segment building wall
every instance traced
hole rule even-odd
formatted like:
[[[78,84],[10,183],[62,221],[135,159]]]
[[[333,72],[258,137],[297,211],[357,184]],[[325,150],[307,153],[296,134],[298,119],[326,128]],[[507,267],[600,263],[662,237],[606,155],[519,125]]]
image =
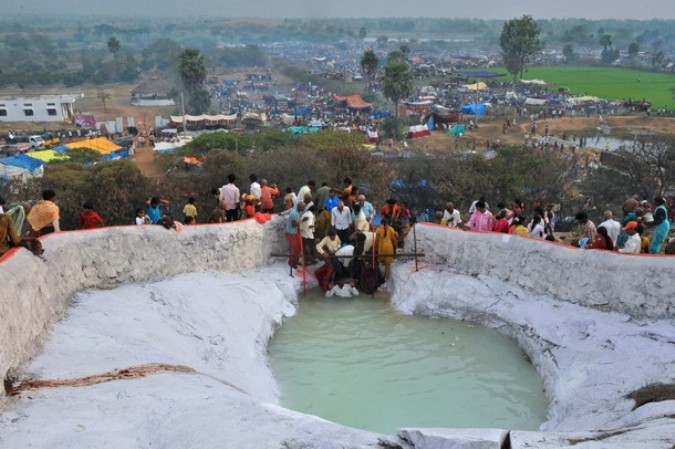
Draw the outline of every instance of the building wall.
[[[71,95],[65,96],[56,96],[16,97],[12,97],[0,98],[0,121],[5,122],[16,122],[20,121],[35,122],[57,122],[70,121],[73,114],[73,105],[77,98]]]
[[[135,98],[130,101],[133,106],[173,106],[177,103],[172,99],[153,99],[139,98]]]

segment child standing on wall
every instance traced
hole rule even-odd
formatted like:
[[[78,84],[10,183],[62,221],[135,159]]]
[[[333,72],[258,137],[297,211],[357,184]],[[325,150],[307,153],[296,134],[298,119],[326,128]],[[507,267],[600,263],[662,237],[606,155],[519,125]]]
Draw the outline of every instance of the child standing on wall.
[[[135,224],[137,225],[141,225],[150,224],[150,221],[143,208],[138,208],[136,209],[135,218]]]
[[[195,205],[195,197],[188,197],[188,203],[184,206],[183,210],[183,214],[185,218],[184,222],[188,222],[187,218],[191,216],[191,223],[196,225],[197,221],[197,217],[198,213],[197,209]]]

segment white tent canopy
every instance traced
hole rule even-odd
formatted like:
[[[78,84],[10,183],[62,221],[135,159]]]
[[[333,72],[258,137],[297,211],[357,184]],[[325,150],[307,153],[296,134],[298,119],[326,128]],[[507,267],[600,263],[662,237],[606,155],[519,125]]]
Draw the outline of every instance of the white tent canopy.
[[[534,79],[532,80],[526,80],[522,79],[521,78],[520,83],[524,84],[529,85],[546,86],[547,84],[545,81],[541,80]]]

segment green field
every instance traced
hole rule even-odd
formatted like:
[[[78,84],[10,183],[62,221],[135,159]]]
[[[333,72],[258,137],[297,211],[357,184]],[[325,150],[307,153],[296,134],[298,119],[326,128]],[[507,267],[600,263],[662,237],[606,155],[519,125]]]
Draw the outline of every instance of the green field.
[[[665,107],[675,110],[675,74],[656,73],[630,69],[609,67],[579,66],[547,66],[545,67],[529,67],[523,75],[523,79],[541,79],[549,83],[549,90],[554,91],[563,86],[569,88],[574,95],[590,95],[609,99],[610,101],[619,100],[631,100],[640,101],[644,99],[652,103],[653,109]]]

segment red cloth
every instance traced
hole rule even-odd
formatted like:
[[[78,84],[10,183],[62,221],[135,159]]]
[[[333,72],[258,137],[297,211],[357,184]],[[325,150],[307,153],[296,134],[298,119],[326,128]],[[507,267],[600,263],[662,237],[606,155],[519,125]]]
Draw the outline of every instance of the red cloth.
[[[315,270],[314,274],[317,280],[319,285],[324,291],[328,291],[331,280],[333,275],[334,269],[330,263],[326,263],[316,270]]]
[[[502,219],[496,221],[493,227],[493,231],[496,232],[505,233],[509,234],[509,223],[507,219],[506,218],[502,218]]]
[[[300,232],[293,234],[285,233],[289,246],[290,255],[289,258],[289,265],[292,267],[297,267],[302,251],[302,240]]]
[[[608,250],[613,250],[613,248],[607,248],[606,242],[603,236],[600,236],[586,246],[585,248],[589,249]]]
[[[82,229],[94,229],[103,226],[104,223],[102,218],[94,211],[89,212],[81,212],[79,218],[79,223]]]
[[[266,213],[256,212],[254,216],[254,218],[259,224],[263,224],[265,223],[271,219],[271,214]]]

